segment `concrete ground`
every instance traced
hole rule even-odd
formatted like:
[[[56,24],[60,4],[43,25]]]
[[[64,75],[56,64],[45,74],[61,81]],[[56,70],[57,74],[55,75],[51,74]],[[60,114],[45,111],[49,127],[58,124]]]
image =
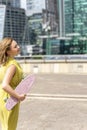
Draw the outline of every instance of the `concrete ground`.
[[[17,130],[87,130],[87,75],[65,75],[59,74],[55,75],[51,74],[49,75],[36,75],[36,80],[25,101],[24,100],[21,104],[19,119]]]
[[[39,75],[40,74],[36,75],[36,80],[32,88],[28,94],[26,100],[21,103],[20,112],[17,130],[87,130],[87,75],[78,75],[50,74],[45,74]]]

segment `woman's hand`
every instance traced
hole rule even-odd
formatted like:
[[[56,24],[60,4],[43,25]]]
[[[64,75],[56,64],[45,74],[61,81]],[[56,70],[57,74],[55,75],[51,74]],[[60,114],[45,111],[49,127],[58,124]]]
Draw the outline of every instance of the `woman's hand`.
[[[20,95],[19,95],[18,99],[19,101],[23,101],[26,97],[26,95],[22,94]]]
[[[14,97],[19,101],[23,101],[25,99],[26,95],[22,94],[20,94],[16,93],[10,85],[10,83],[16,71],[16,66],[15,65],[11,65],[7,70],[3,80],[2,85],[3,90],[7,92],[8,94],[9,92],[9,95]]]

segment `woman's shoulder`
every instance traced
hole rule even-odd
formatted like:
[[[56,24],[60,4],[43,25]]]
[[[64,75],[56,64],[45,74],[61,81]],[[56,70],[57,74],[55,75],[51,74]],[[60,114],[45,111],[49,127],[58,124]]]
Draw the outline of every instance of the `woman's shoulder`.
[[[8,58],[7,63],[6,61],[6,66],[8,66],[13,65],[11,64],[17,65],[17,61],[13,58]]]

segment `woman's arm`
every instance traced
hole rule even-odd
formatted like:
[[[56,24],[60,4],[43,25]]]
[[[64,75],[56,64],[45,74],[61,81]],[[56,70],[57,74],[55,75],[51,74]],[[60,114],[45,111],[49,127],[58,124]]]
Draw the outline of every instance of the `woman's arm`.
[[[16,66],[15,65],[11,65],[7,70],[5,76],[3,80],[2,85],[3,90],[10,94],[12,96],[18,99],[19,101],[23,101],[25,99],[25,95],[23,94],[20,95],[14,91],[14,90],[10,85],[10,83],[16,71]]]

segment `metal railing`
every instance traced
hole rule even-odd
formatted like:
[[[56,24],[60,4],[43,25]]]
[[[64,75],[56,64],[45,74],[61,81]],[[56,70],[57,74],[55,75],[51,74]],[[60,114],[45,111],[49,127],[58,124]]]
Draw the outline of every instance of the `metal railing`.
[[[25,56],[19,56],[15,57],[16,59],[21,60],[52,60],[53,61],[54,60],[59,61],[59,60],[63,61],[61,60],[66,61],[73,61],[73,60],[77,61],[75,60],[80,61],[87,61],[87,55],[86,54],[84,55],[35,55],[29,56],[23,55]]]

